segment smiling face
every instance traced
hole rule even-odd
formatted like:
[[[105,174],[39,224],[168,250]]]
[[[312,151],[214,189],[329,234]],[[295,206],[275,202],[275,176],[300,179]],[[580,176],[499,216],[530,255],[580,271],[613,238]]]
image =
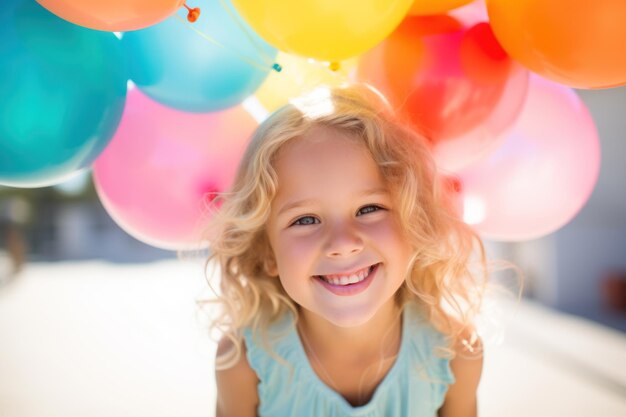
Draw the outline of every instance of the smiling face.
[[[278,192],[272,204],[267,230],[269,241],[275,257],[275,264],[269,268],[271,274],[278,275],[286,292],[298,305],[340,327],[351,327],[366,323],[384,306],[394,302],[394,295],[403,282],[411,254],[410,246],[403,237],[402,230],[394,211],[392,198],[376,164],[366,147],[352,138],[330,128],[316,127],[303,137],[288,144],[279,153],[275,166],[279,182]]]

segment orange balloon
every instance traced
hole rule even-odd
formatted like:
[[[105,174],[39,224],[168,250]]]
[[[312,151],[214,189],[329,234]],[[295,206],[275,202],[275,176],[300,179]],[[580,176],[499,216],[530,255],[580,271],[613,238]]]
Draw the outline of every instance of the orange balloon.
[[[431,15],[444,13],[453,9],[463,6],[472,2],[474,0],[415,0],[408,14],[413,15]]]
[[[93,29],[105,31],[127,31],[141,29],[155,24],[163,20],[172,14],[185,3],[185,0],[37,0],[42,6],[61,18],[77,25]]]
[[[511,56],[536,73],[559,83],[578,88],[603,88],[614,87],[626,84],[626,0],[600,0],[580,2],[572,2],[568,0],[486,0],[490,22],[496,37],[502,46]]]

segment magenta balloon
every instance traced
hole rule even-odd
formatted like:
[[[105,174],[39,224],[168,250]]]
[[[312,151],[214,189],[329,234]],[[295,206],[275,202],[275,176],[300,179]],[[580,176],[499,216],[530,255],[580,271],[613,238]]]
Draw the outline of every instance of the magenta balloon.
[[[109,214],[121,228],[142,242],[161,248],[175,250],[196,247],[200,244],[207,219],[205,207],[213,192],[226,190],[234,179],[235,172],[249,138],[258,123],[240,106],[214,113],[186,113],[163,106],[146,97],[137,88],[129,92],[124,113],[118,129],[110,144],[96,161],[93,170],[96,189],[102,203]]]
[[[567,223],[576,215],[589,198],[598,178],[600,162],[600,149],[597,131],[590,114],[581,100],[572,89],[532,75],[530,79],[528,96],[521,113],[502,146],[483,161],[459,173],[462,184],[466,221],[485,237],[497,240],[514,241],[534,239],[553,232]]]

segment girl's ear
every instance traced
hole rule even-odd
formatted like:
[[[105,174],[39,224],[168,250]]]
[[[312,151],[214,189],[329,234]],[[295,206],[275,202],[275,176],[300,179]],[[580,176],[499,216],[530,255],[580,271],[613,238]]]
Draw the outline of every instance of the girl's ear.
[[[269,242],[270,241],[266,233],[262,238],[261,244],[257,247],[257,251],[258,255],[261,260],[263,267],[264,272],[268,275],[272,277],[278,277],[278,271],[277,264],[275,259],[274,252]]]
[[[276,277],[278,276],[278,272],[275,260],[272,254],[263,261],[265,271],[269,276]]]

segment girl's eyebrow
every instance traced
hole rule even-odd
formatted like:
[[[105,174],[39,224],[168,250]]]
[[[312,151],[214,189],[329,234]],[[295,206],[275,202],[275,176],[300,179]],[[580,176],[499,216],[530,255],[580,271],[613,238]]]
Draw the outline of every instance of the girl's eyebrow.
[[[303,206],[312,205],[317,200],[313,199],[306,199],[304,200],[300,200],[285,204],[279,211],[277,215],[278,216],[280,216],[289,211],[293,209],[298,208]]]
[[[307,199],[303,200],[299,200],[287,203],[282,206],[278,212],[277,216],[280,216],[286,212],[290,210],[304,206],[315,204],[314,203],[318,200],[314,199]],[[366,197],[374,195],[386,196],[389,195],[388,189],[383,187],[377,187],[375,188],[367,189],[360,192],[356,192],[353,197],[355,198],[360,197]]]

